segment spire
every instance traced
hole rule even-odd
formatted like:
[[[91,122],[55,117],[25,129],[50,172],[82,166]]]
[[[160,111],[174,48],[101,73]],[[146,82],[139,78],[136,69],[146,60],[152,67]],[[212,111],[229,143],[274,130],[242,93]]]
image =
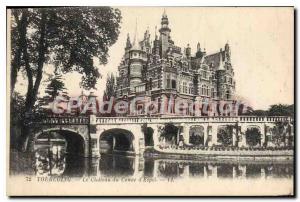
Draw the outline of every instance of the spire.
[[[158,37],[157,34],[157,26],[155,26],[155,39],[156,41]]]
[[[137,29],[137,20],[136,18],[136,22],[135,31],[134,38],[132,46],[132,49],[137,50],[139,50],[140,49],[137,37],[138,34],[136,33],[138,32]]]
[[[167,27],[169,23],[167,15],[165,9],[164,10],[164,11],[162,15],[161,21],[161,25]]]
[[[220,49],[219,57],[220,61],[219,59],[219,65],[218,70],[225,70],[224,67],[223,62],[222,49]]]
[[[147,26],[147,28],[144,34],[144,39],[148,39],[150,36],[149,26]]]
[[[229,48],[230,50],[228,39],[225,45],[225,51],[229,51]]]
[[[197,52],[201,51],[200,43],[198,41],[197,46]]]
[[[131,45],[129,33],[128,32],[127,37],[126,45],[125,49],[130,49],[132,45]]]
[[[164,7],[163,15],[162,16],[163,18],[167,18],[166,11]]]
[[[230,62],[231,53],[230,48],[228,41],[228,39],[225,45],[225,58],[226,62]]]

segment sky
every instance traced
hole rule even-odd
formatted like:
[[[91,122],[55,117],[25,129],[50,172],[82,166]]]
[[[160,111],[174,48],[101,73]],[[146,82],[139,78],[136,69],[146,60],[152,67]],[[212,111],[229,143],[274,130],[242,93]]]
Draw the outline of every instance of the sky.
[[[98,65],[99,70],[103,77],[98,81],[97,88],[94,93],[101,97],[105,88],[106,76],[109,73],[117,74],[117,69],[123,55],[128,32],[132,40],[134,37],[135,27],[137,21],[137,37],[141,40],[148,26],[153,40],[155,32],[155,26],[159,29],[162,14],[165,8],[169,21],[169,26],[171,29],[171,37],[175,44],[183,49],[189,43],[194,54],[199,41],[202,49],[205,48],[208,54],[219,51],[228,42],[231,49],[232,65],[235,71],[236,89],[236,95],[245,101],[255,109],[266,109],[273,104],[293,104],[294,96],[294,23],[293,8],[257,7],[251,8],[243,7],[239,8],[221,7],[152,7],[120,7],[122,15],[122,20],[120,34],[118,40],[110,49],[108,62],[105,66]],[[81,75],[74,73],[65,74],[65,82],[70,96],[80,95],[81,91],[79,84]],[[26,85],[24,80],[20,79],[16,88],[23,92]],[[43,93],[43,88],[48,84],[44,81],[41,90],[41,96]]]

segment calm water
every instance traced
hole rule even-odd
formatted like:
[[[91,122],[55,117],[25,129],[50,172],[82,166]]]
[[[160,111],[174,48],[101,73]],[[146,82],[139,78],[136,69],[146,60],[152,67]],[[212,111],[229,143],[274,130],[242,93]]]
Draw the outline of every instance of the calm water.
[[[161,159],[134,157],[128,157],[120,155],[101,155],[100,159],[95,158],[91,159],[67,155],[62,148],[56,147],[51,151],[46,148],[40,148],[32,155],[23,161],[20,169],[20,162],[16,162],[12,164],[12,169],[14,174],[26,173],[30,173],[37,176],[60,176],[76,178],[77,177],[90,176],[113,177],[146,177],[150,179],[165,179],[172,178],[176,179],[189,178],[204,178],[208,179],[212,178],[229,179],[248,179],[253,178],[258,179],[262,178],[265,179],[284,178],[289,179],[293,178],[293,161],[272,162],[264,161],[246,161],[228,160],[210,161],[167,159]]]

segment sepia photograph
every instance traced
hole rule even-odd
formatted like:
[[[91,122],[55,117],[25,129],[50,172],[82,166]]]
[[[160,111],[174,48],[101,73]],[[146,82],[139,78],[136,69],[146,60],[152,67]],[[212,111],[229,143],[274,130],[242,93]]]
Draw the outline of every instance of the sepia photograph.
[[[6,7],[7,57],[7,190],[7,196],[284,196],[293,197],[295,193],[295,121],[294,92],[295,88],[294,45],[294,7],[162,7],[67,6],[63,7]]]

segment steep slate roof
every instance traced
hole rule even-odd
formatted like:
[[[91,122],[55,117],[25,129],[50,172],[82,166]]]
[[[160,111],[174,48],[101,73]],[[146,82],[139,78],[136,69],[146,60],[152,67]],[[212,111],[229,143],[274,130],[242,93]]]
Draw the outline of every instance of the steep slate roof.
[[[204,63],[208,65],[209,67],[211,63],[212,65],[213,63],[213,66],[214,70],[215,68],[219,67],[220,59],[220,52],[219,52],[205,56],[204,61]],[[221,52],[222,56],[222,60],[224,63],[225,59],[225,51],[223,51]]]

